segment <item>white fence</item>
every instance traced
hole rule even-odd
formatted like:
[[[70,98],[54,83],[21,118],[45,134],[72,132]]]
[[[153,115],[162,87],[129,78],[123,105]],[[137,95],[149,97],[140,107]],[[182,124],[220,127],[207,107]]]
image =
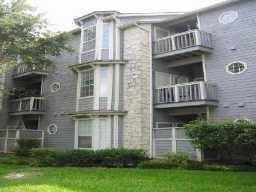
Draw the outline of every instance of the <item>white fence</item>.
[[[40,141],[41,145],[42,148],[44,144],[44,131],[42,130],[37,130],[19,129],[21,130],[15,129],[9,129],[3,130],[5,129],[1,130],[0,131],[0,152],[12,152],[17,146],[17,140],[20,139],[35,139]]]
[[[217,99],[217,91],[216,86],[203,81],[197,81],[199,82],[194,82],[179,84],[173,85],[166,87],[161,87],[156,89],[156,94],[155,103],[158,104],[164,104],[168,103],[181,102],[196,101],[205,100],[216,101]]]
[[[154,54],[161,54],[192,47],[197,46],[199,46],[207,48],[211,48],[213,47],[212,42],[212,38],[211,34],[203,31],[197,30],[192,30],[176,34],[162,38],[159,39],[154,42],[154,46],[153,48]]]
[[[160,157],[165,154],[170,152],[175,153],[179,152],[182,153],[186,154],[192,159],[198,160],[201,161],[201,154],[200,150],[196,149],[192,143],[192,139],[187,137],[185,133],[185,129],[182,127],[173,127],[158,126],[158,127],[153,129],[153,156],[156,157]],[[163,125],[170,125],[170,123],[158,123],[158,125],[162,124]]]

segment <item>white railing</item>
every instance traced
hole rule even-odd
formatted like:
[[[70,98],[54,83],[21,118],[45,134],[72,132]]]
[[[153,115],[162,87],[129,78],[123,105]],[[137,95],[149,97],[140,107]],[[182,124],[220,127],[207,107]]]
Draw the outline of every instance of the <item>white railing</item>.
[[[156,157],[160,157],[165,154],[168,153],[178,153],[176,152],[183,153],[189,155],[190,158],[193,159],[201,160],[201,155],[200,150],[196,149],[192,143],[193,140],[186,135],[185,132],[185,128],[183,127],[156,127],[158,128],[153,128],[153,156]]]
[[[44,112],[45,110],[45,98],[43,97],[25,97],[27,98],[23,98],[12,100],[11,103],[11,113],[24,112]]]
[[[188,48],[196,46],[199,46],[207,48],[213,48],[212,43],[212,35],[209,33],[199,30],[191,30],[184,32],[169,36],[159,39],[154,42],[153,43],[153,52],[155,55],[160,54],[166,53],[174,51]]]
[[[166,87],[161,87],[156,89],[155,92],[155,103],[158,104],[165,104],[179,102],[199,101],[202,100],[217,101],[217,93],[216,86],[203,81],[197,81],[199,82],[194,82],[179,84],[173,85]]]
[[[0,129],[0,152],[12,152],[17,146],[17,141],[20,139],[32,139],[39,140],[40,142],[40,146],[43,147],[44,145],[44,132],[43,130],[39,130],[21,129]]]
[[[31,72],[38,72],[47,73],[47,69],[46,65],[33,65],[23,64],[19,64],[15,67],[14,72],[14,76],[15,76]]]

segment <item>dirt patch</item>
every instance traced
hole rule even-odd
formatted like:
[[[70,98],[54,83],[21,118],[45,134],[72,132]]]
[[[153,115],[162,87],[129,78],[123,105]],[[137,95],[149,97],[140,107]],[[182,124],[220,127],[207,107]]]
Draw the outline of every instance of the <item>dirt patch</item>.
[[[16,173],[18,172],[13,172],[11,173],[7,174],[9,175],[4,176],[4,178],[10,180],[14,180],[21,179],[34,176],[40,176],[41,174],[37,172],[22,172]]]

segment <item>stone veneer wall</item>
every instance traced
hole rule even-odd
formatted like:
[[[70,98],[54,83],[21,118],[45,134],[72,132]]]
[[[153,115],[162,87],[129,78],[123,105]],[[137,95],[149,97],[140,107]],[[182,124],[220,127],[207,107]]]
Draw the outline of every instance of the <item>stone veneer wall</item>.
[[[136,26],[128,28],[123,31],[123,46],[124,50],[123,55],[124,60],[128,60],[128,62],[124,68],[124,109],[128,111],[128,114],[124,118],[123,143],[124,148],[134,148],[143,149],[149,152],[150,150],[150,120],[151,116],[150,111],[151,103],[150,99],[151,95],[150,88],[151,90],[150,83],[151,72],[150,68],[152,64],[151,37],[150,39],[151,31],[151,25],[142,25],[143,29],[144,28],[150,31],[149,32],[145,31],[140,28]]]

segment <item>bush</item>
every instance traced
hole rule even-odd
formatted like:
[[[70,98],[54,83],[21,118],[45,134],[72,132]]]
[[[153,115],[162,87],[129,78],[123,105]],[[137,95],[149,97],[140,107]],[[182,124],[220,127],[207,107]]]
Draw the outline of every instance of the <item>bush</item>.
[[[157,159],[149,161],[145,161],[139,164],[138,167],[141,168],[149,168],[158,169],[165,168],[163,169],[179,168],[183,168],[187,167],[189,162],[191,161],[187,155],[180,153],[168,153],[162,156],[164,157],[160,159]]]
[[[12,165],[29,165],[30,161],[30,159],[26,157],[18,157],[12,154],[0,154],[0,164],[3,165],[1,164]]]
[[[195,121],[185,125],[187,135],[192,138],[195,145],[196,145],[204,151],[215,151],[216,155],[217,161],[218,162],[229,164],[241,164],[254,165],[256,157],[256,124],[252,122],[238,121],[240,122],[226,121],[213,122],[199,121]]]
[[[29,156],[31,154],[31,150],[32,148],[36,148],[40,147],[40,141],[35,139],[19,139],[18,141],[17,139],[18,147],[15,151],[15,154],[18,156]]]
[[[32,164],[36,166],[65,166],[88,167],[136,167],[138,163],[145,160],[146,158],[145,154],[143,150],[139,150],[117,149],[111,149],[92,151],[94,150],[78,150],[58,151],[50,149],[32,149],[32,157],[34,160]]]

